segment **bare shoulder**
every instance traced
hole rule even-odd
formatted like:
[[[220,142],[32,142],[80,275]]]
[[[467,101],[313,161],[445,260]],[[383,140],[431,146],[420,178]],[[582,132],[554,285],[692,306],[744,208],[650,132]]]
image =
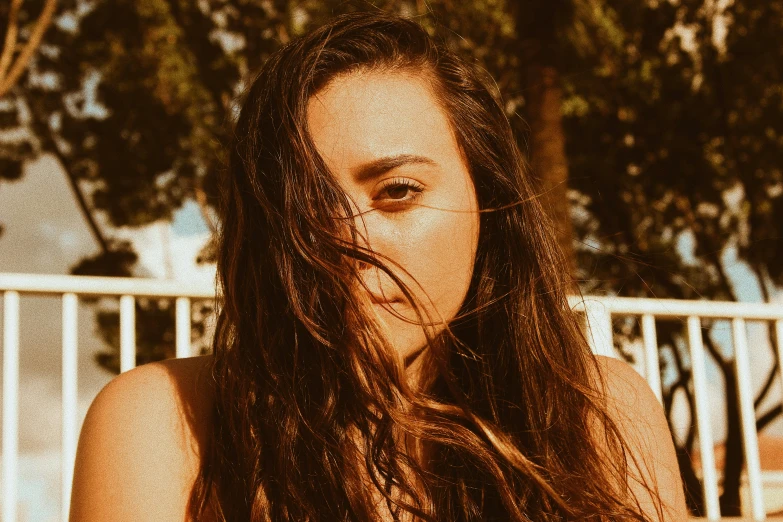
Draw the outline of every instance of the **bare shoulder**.
[[[117,376],[102,389],[89,408],[80,435],[75,463],[70,518],[71,522],[159,520],[184,521],[188,498],[199,467],[200,458],[208,430],[211,395],[209,383],[210,355],[147,364]]]
[[[632,475],[640,477],[658,492],[663,503],[665,517],[661,519],[655,512],[650,495],[637,480],[629,477],[628,484],[651,520],[671,522],[686,520],[688,516],[674,445],[664,410],[644,378],[630,365],[616,358],[597,356],[598,367],[604,382],[607,412],[628,445],[628,464]]]
[[[648,407],[657,409],[661,407],[656,397],[644,378],[629,364],[616,358],[598,355],[596,358],[598,362],[599,370],[606,386],[607,397],[617,406],[628,412],[640,406]]]

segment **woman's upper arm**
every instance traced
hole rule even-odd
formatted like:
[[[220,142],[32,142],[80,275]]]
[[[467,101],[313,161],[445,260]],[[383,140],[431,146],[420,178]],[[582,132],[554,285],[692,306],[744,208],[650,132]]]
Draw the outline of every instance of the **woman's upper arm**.
[[[679,522],[688,518],[684,492],[671,433],[662,407],[647,383],[631,366],[617,359],[598,356],[598,362],[606,381],[608,413],[617,426],[628,446],[630,453],[628,463],[631,473],[642,478],[659,494],[663,504],[664,517],[661,522]],[[652,500],[646,489],[635,480],[629,478],[628,485],[651,520],[659,520]]]
[[[193,467],[195,463],[194,455],[185,450],[187,446],[180,413],[181,408],[168,373],[164,366],[154,363],[134,369],[115,378],[100,392],[88,410],[80,435],[75,463],[70,514],[71,522],[113,521],[118,522],[147,520],[164,521],[184,521]]]

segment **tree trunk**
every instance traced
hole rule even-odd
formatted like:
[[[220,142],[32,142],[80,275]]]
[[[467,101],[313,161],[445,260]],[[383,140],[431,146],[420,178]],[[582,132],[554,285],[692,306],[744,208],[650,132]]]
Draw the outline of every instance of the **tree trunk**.
[[[526,68],[526,112],[531,131],[530,162],[533,174],[538,180],[537,185],[543,206],[554,223],[557,240],[566,259],[569,275],[574,276],[576,272],[576,266],[573,249],[573,232],[568,195],[568,167],[565,149],[565,140],[562,122],[561,100],[562,92],[557,69],[553,66],[544,66],[531,62]]]
[[[725,459],[723,472],[724,476],[723,483],[723,492],[720,499],[721,516],[741,516],[741,501],[740,497],[741,475],[744,463],[744,457],[740,427],[740,414],[739,409],[736,377],[730,363],[721,368],[724,374],[726,390],[726,397],[727,435],[725,443]]]
[[[564,55],[568,53],[563,37],[563,29],[573,25],[575,18],[575,8],[573,0],[549,0],[545,2],[510,2],[507,7],[515,22],[521,65],[519,71],[525,99],[525,112],[530,131],[529,161],[541,201],[553,224],[556,238],[565,259],[564,267],[572,281],[571,291],[577,290],[576,279],[576,262],[572,244],[573,229],[568,196],[568,165],[566,156],[561,104],[562,92],[559,74]]]

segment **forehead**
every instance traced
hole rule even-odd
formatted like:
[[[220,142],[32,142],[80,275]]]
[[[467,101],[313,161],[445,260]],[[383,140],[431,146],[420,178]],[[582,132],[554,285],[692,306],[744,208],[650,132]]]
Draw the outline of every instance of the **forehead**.
[[[453,161],[458,149],[447,115],[438,102],[426,77],[415,72],[387,71],[361,71],[339,76],[309,100],[307,112],[308,128],[317,148],[329,167],[336,173],[343,173],[351,167],[380,157],[401,154],[415,154],[429,157],[438,163]]]

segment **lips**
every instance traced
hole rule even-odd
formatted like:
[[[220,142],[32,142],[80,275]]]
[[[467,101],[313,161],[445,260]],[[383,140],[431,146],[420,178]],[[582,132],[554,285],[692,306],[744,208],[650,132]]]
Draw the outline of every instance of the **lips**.
[[[392,303],[397,302],[401,302],[401,299],[397,298],[388,298],[374,294],[375,293],[369,292],[371,302],[378,304]]]

